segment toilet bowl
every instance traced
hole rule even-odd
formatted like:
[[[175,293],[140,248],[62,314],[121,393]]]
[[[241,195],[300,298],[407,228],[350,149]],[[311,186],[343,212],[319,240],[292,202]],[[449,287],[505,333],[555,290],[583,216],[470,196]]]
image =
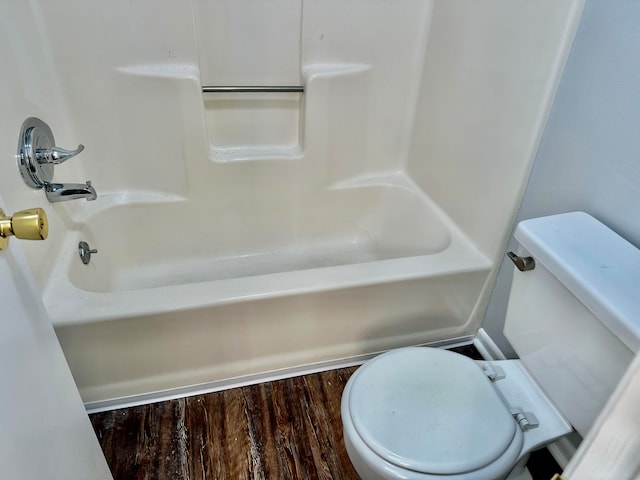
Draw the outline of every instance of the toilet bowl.
[[[505,324],[505,334],[520,357],[516,360],[475,361],[456,353],[430,347],[407,347],[382,354],[364,364],[352,375],[343,392],[341,408],[345,445],[354,467],[363,479],[452,480],[489,480],[527,478],[523,466],[530,452],[551,442],[575,429],[585,435],[640,345],[640,300],[627,298],[628,285],[640,285],[640,274],[627,264],[640,265],[640,254],[637,249],[596,220],[581,211],[520,222],[515,235],[521,246],[519,253],[535,257],[536,267],[533,271],[515,272]]]
[[[342,415],[345,443],[350,459],[363,479],[435,479],[445,477],[451,480],[493,480],[505,478],[519,461],[530,451],[570,432],[571,426],[536,385],[518,361],[479,362],[449,351],[426,347],[407,347],[380,355],[356,371],[346,385],[342,399]],[[515,418],[523,418],[521,427]]]

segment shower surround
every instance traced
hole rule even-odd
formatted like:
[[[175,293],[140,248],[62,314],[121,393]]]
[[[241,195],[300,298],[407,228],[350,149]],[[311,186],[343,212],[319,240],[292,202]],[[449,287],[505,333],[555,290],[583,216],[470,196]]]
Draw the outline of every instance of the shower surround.
[[[100,193],[98,201],[46,205],[50,218],[50,252],[31,245],[25,249],[82,397],[93,410],[219,388],[355,362],[374,353],[401,346],[469,339],[477,332],[582,8],[581,1],[373,0],[218,0],[113,2],[98,4],[69,0],[63,3],[31,2],[35,16],[56,109],[45,106],[30,112],[51,124],[60,143],[82,143],[87,147],[73,175],[91,179]],[[203,93],[203,86],[289,85],[302,86],[305,92]],[[80,240],[99,250],[84,266],[75,250]]]

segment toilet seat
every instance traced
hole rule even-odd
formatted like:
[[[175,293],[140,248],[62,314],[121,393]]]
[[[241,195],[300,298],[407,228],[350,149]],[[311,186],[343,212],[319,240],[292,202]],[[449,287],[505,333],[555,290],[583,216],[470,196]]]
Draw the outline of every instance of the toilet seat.
[[[369,449],[385,463],[428,477],[441,475],[454,476],[477,472],[487,469],[493,472],[503,469],[507,472],[520,454],[523,437],[512,416],[476,362],[460,355],[443,350],[420,347],[412,347],[387,352],[364,365],[353,375],[345,392],[350,424],[365,448]]]

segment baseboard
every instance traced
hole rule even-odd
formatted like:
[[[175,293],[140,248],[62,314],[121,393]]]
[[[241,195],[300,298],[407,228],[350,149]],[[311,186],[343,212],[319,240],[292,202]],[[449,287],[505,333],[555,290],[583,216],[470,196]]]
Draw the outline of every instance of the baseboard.
[[[473,344],[477,349],[485,360],[505,360],[506,357],[494,341],[490,337],[483,328],[480,328],[477,333],[473,341]]]
[[[579,435],[575,432],[567,436],[563,437],[552,443],[547,446],[548,450],[563,470],[566,468],[570,460],[574,455],[577,449],[577,445],[580,443]]]
[[[359,365],[374,357],[379,353],[360,355],[334,361],[320,362],[316,364],[289,368],[257,374],[171,389],[99,401],[85,403],[85,408],[89,414],[118,409],[126,408],[160,402],[236,388],[268,382],[330,370],[344,368]]]

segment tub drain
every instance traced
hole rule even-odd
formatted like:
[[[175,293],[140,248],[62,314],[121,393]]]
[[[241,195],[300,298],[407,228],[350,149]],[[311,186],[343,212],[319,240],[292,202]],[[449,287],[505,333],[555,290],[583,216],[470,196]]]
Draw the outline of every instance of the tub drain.
[[[98,253],[97,249],[91,249],[87,242],[81,241],[78,245],[78,253],[83,264],[88,265],[91,259],[91,255]]]

